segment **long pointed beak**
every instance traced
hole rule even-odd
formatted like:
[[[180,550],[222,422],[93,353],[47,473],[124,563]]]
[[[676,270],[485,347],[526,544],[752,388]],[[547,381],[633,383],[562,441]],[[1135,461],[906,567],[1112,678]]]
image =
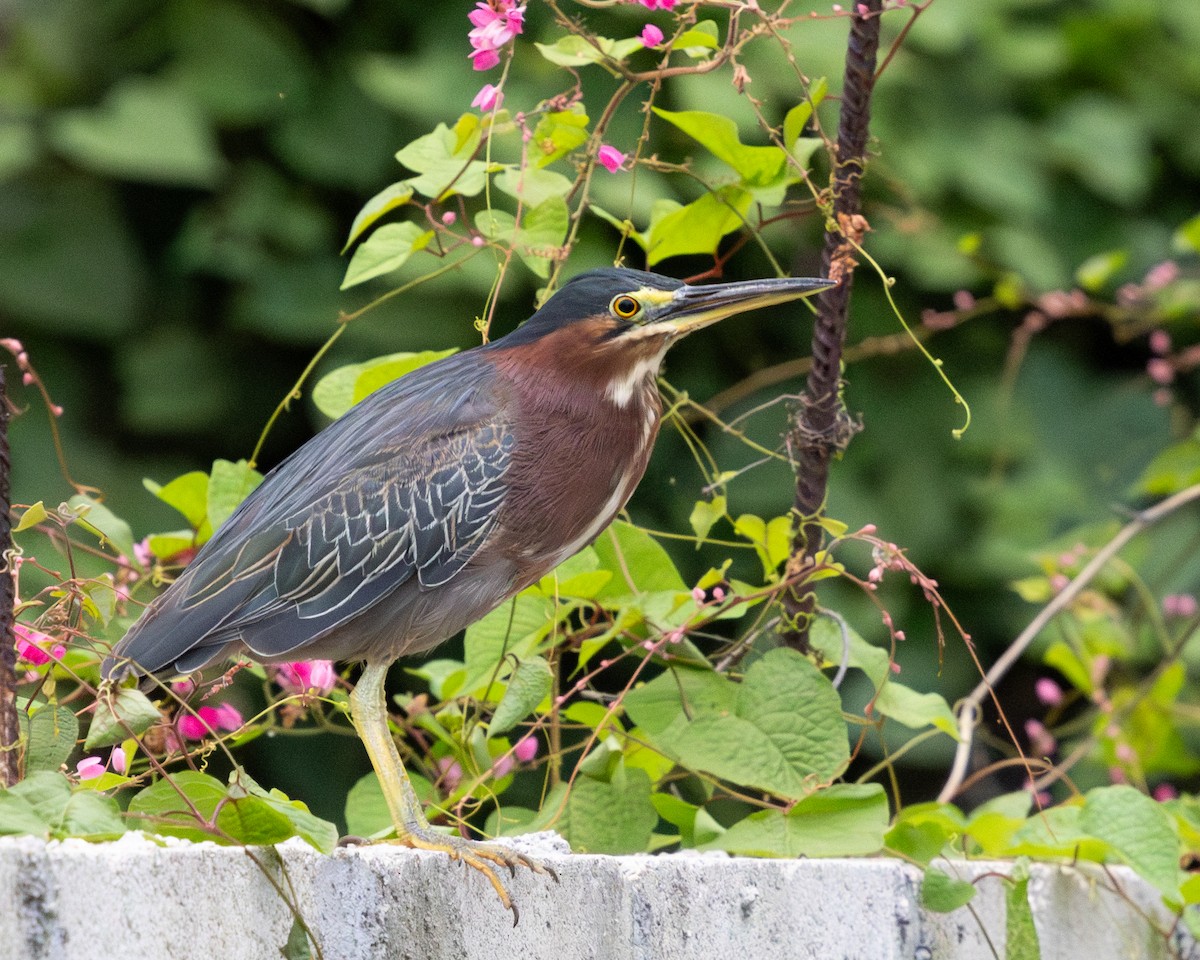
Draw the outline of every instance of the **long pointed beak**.
[[[685,285],[676,289],[669,300],[662,305],[660,315],[647,325],[671,327],[674,337],[681,337],[733,315],[805,297],[836,286],[831,280],[816,278],[776,278],[698,286]]]

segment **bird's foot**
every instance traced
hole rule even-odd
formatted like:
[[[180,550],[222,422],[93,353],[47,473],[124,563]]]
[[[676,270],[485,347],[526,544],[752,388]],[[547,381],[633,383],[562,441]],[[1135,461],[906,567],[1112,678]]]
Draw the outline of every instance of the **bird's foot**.
[[[519,910],[496,869],[507,869],[514,878],[518,867],[524,867],[536,873],[550,876],[557,883],[559,879],[554,869],[508,847],[499,844],[465,839],[461,836],[439,833],[428,827],[405,830],[404,835],[379,841],[406,846],[410,848],[444,853],[483,874],[491,884],[505,908],[512,912],[514,927],[519,920]],[[346,838],[342,842],[371,842],[357,838]]]

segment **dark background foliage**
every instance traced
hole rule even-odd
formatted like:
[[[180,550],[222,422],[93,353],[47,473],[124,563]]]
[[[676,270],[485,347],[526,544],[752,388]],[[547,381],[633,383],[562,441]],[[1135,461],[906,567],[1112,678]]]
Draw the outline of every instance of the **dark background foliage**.
[[[18,0],[0,10],[0,335],[20,337],[64,413],[59,423],[70,469],[142,533],[177,523],[141,484],[250,454],[268,416],[337,321],[371,297],[363,288],[338,293],[346,261],[338,254],[361,203],[400,175],[393,152],[439,122],[454,122],[485,78],[469,69],[465,1],[435,5],[387,0]],[[1093,316],[1055,321],[1018,354],[1015,333],[1036,296],[1076,285],[1076,269],[1096,253],[1124,250],[1127,259],[1100,287],[1105,294],[1174,256],[1173,232],[1200,209],[1200,5],[1159,0],[937,0],[918,21],[879,82],[873,113],[877,155],[866,179],[871,252],[898,281],[894,292],[907,316],[952,308],[956,291],[999,298],[998,308],[936,337],[933,348],[976,412],[962,442],[949,435],[962,417],[929,366],[910,350],[869,356],[848,366],[847,404],[866,424],[833,474],[829,513],[853,526],[872,522],[938,581],[987,660],[1017,633],[1034,611],[1009,584],[1036,571],[1035,553],[1080,526],[1109,520],[1153,455],[1190,428],[1191,377],[1176,382],[1173,405],[1155,404],[1144,342]],[[479,258],[467,269],[386,304],[354,324],[320,369],[388,352],[473,344],[493,266]],[[674,353],[667,375],[700,400],[807,350],[808,328],[763,316],[730,322]],[[909,638],[898,654],[907,684],[957,697],[977,676],[960,645],[937,656],[928,609],[898,589],[886,601]],[[36,397],[16,390],[14,502],[56,502],[68,496]],[[683,529],[701,480],[669,429],[631,512],[652,527]],[[274,746],[268,780],[336,818],[345,784],[320,798],[290,764],[320,748],[342,757],[347,783],[366,763],[337,738],[323,747],[308,738]],[[838,83],[847,22],[826,8],[788,33],[802,70]],[[662,106],[728,112],[752,143],[753,117],[723,74],[675,83]],[[781,115],[798,97],[779,56],[750,53],[745,61],[768,116]],[[898,330],[878,283],[864,270],[856,287],[851,341]],[[790,501],[787,469],[766,467],[741,489],[737,511],[778,514]],[[322,424],[306,400],[276,426],[261,460],[268,467]],[[564,85],[549,64],[519,58],[505,91],[531,103]],[[800,222],[773,235],[799,272],[813,270],[820,223]],[[612,261],[616,232],[597,222],[586,227],[568,273]],[[517,271],[502,290],[501,332],[529,313],[537,281]],[[647,16],[636,6],[580,12],[599,33],[633,36]],[[827,594],[868,636],[879,619],[857,593]],[[632,146],[643,120],[632,103],[617,118],[609,142]],[[1195,590],[1197,566],[1184,563],[1159,572],[1163,590]],[[738,399],[727,415],[800,387],[796,375]],[[735,442],[712,432],[705,437],[727,469],[753,457]],[[782,410],[755,419],[752,435],[773,447],[784,425]],[[750,245],[729,269],[745,276],[770,271]],[[1016,718],[1028,709],[1028,671],[1008,681]],[[524,43],[549,30],[549,13],[531,2]],[[628,187],[599,178],[598,199],[619,207]],[[1195,339],[1195,310],[1171,321],[1177,342]],[[684,258],[658,268],[685,277],[712,264]],[[947,754],[930,750],[908,763],[943,763]],[[694,149],[680,138],[677,160]],[[904,21],[886,20],[889,38]]]

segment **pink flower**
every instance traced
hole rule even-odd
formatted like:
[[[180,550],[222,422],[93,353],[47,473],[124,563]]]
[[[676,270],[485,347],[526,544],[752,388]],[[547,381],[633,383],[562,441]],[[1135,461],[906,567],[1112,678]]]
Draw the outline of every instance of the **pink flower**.
[[[539,748],[539,744],[536,736],[528,736],[517,742],[513,749],[513,754],[519,762],[526,763],[530,762],[537,756]]]
[[[62,659],[66,651],[64,645],[54,643],[53,638],[20,622],[15,622],[13,626],[17,654],[22,659],[36,666],[42,666],[53,660],[58,661]]]
[[[119,746],[113,749],[110,756],[110,762],[114,772],[123,775],[126,773],[128,766],[128,759],[124,749]]]
[[[512,0],[490,0],[477,3],[476,9],[467,15],[474,28],[467,34],[473,50],[470,55],[474,68],[480,71],[490,69],[499,63],[498,50],[507,44],[523,31],[524,5],[518,5]]]
[[[675,6],[677,0],[638,0],[643,6],[650,10],[658,9],[669,10]]]
[[[1175,799],[1179,796],[1178,791],[1172,784],[1164,782],[1155,787],[1152,794],[1153,798],[1160,803]]]
[[[472,60],[473,68],[477,71],[483,71],[491,69],[498,65],[500,58],[493,48],[473,51],[468,57]]]
[[[1025,730],[1029,743],[1031,752],[1040,757],[1046,757],[1052,755],[1057,750],[1057,742],[1055,738],[1040,721],[1032,718],[1025,721]]]
[[[1035,695],[1041,703],[1053,707],[1059,706],[1063,701],[1063,692],[1055,681],[1046,677],[1038,679],[1035,684]]]
[[[1172,283],[1179,275],[1179,265],[1173,261],[1164,261],[1151,268],[1144,277],[1143,284],[1147,290],[1158,290]]]
[[[1170,353],[1172,346],[1170,334],[1161,329],[1156,329],[1149,335],[1149,345],[1151,350],[1156,354],[1163,355]]]
[[[1146,369],[1151,380],[1160,385],[1168,385],[1174,380],[1175,374],[1174,368],[1170,361],[1162,357],[1153,357],[1147,362]]]
[[[966,290],[957,290],[953,296],[953,302],[956,309],[960,311],[966,311],[974,308],[976,304],[976,300],[972,293]]]
[[[480,90],[472,101],[471,105],[478,108],[484,113],[500,107],[503,101],[504,96],[501,89],[491,84],[485,84]]]
[[[646,24],[641,33],[641,37],[643,44],[647,47],[657,47],[664,41],[664,35],[661,29],[655,25],[651,24]]]
[[[458,761],[451,757],[444,757],[436,760],[436,766],[440,774],[439,781],[448,794],[453,791],[462,780],[462,769]]]
[[[141,567],[146,568],[150,567],[153,562],[153,554],[149,545],[149,536],[135,544],[133,548],[134,559]]]
[[[326,695],[336,686],[337,676],[332,660],[314,660],[279,664],[275,668],[273,678],[277,684],[289,693],[301,693],[314,692],[320,696]]]
[[[598,153],[598,160],[603,167],[611,173],[615,173],[620,169],[627,159],[627,155],[621,152],[615,147],[607,145],[602,145]]]
[[[503,777],[512,771],[514,764],[513,754],[510,752],[499,757],[494,761],[493,768],[493,776],[498,779]]]
[[[1162,602],[1162,608],[1164,616],[1172,618],[1188,618],[1196,615],[1198,611],[1198,603],[1195,596],[1188,594],[1165,595]]]
[[[106,768],[104,762],[97,756],[83,757],[77,764],[76,769],[77,776],[81,781],[95,779],[104,774]]]
[[[203,706],[194,714],[188,713],[179,717],[177,724],[179,731],[186,739],[201,740],[210,734],[222,730],[232,732],[243,726],[243,719],[239,711],[230,704],[222,704],[217,707]]]

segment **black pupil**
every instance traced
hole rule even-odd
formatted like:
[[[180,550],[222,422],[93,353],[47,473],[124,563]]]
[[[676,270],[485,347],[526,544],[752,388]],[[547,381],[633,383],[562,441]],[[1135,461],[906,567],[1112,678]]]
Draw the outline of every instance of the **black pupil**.
[[[637,302],[633,299],[629,297],[622,297],[617,300],[616,307],[618,314],[625,317],[630,316],[637,312],[638,306]]]

